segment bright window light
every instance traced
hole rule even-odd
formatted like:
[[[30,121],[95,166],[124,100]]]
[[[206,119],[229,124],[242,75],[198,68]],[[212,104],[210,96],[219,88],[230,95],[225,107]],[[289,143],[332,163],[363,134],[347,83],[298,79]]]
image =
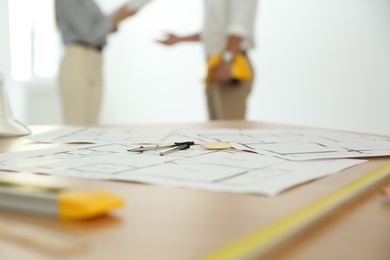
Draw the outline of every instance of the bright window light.
[[[48,78],[55,77],[58,68],[60,47],[59,36],[56,30],[54,14],[54,0],[41,0],[37,1],[25,0],[14,0],[9,1],[10,33],[11,59],[11,63],[12,77],[16,80],[21,81],[25,81],[42,78]]]
[[[34,60],[33,67],[35,76],[40,77],[51,77],[56,74],[57,70],[56,69],[58,65],[58,55],[55,55],[59,52],[58,47],[58,39],[56,31],[54,11],[54,0],[41,0],[39,1],[35,1],[33,23],[33,42],[34,50],[33,54]]]
[[[32,75],[31,65],[32,59],[31,61],[32,56],[31,43],[32,40],[31,35],[31,6],[34,1],[17,0],[9,1],[10,36],[11,56],[11,71],[12,77],[16,80],[25,81],[30,79]]]

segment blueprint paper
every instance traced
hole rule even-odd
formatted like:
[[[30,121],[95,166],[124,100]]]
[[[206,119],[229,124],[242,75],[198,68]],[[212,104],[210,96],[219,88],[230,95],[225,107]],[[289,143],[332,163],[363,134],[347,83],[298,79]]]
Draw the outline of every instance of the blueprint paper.
[[[168,129],[104,128],[68,128],[29,137],[32,140],[42,142],[77,142],[100,143],[120,142],[125,144],[146,143],[171,144],[175,142],[189,141],[193,141],[198,144],[206,142],[213,142],[218,141],[231,143],[236,149],[253,151],[260,154],[278,157],[283,159],[296,161],[320,159],[347,158],[354,158],[384,156],[390,156],[390,139],[376,137],[335,132],[331,131],[262,129],[212,129],[208,130]]]
[[[289,161],[275,157],[246,152],[228,150],[224,151],[212,151],[196,147],[180,151],[164,156],[157,155],[159,151],[151,151],[140,153],[127,152],[127,150],[137,146],[114,143],[102,143],[100,144],[78,145],[62,148],[5,153],[0,155],[0,170],[21,171],[79,178],[109,180],[132,181],[160,185],[240,193],[253,193],[274,196],[286,189],[311,180],[335,173],[344,169],[364,162],[364,160],[347,159],[327,160],[318,160],[299,162]]]
[[[126,144],[139,143],[169,143],[180,141],[186,139],[186,136],[180,137],[176,129],[160,129],[162,128],[154,129],[120,128],[76,127],[68,127],[56,130],[55,130],[40,134],[28,136],[27,139],[38,142],[51,143],[122,143]]]

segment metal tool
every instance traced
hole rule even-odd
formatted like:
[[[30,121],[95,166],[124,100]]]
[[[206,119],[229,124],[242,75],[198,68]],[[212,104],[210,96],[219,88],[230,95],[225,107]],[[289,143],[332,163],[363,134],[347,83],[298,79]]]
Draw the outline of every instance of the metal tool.
[[[176,151],[188,149],[191,146],[195,144],[193,141],[188,141],[186,142],[175,142],[174,144],[170,145],[158,145],[146,146],[142,146],[128,150],[126,151],[133,152],[140,152],[156,150],[165,149],[158,154],[162,156]]]

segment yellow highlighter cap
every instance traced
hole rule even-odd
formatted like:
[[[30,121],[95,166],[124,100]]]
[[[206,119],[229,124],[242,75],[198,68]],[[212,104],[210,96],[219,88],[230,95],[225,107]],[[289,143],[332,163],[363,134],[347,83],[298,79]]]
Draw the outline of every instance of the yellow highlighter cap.
[[[59,210],[59,215],[60,219],[69,220],[82,220],[95,217],[107,213],[109,210],[120,207],[124,205],[124,201],[120,198],[106,192],[95,190],[89,191],[67,190],[60,193],[58,200]]]
[[[236,53],[234,60],[232,64],[232,75],[234,79],[241,80],[250,80],[252,77],[252,71],[247,58],[244,54],[240,53],[238,53],[237,55]],[[205,80],[205,82],[209,82],[211,81],[211,77],[210,73],[211,69],[219,63],[222,59],[222,53],[219,53],[209,58],[207,62],[207,74]]]

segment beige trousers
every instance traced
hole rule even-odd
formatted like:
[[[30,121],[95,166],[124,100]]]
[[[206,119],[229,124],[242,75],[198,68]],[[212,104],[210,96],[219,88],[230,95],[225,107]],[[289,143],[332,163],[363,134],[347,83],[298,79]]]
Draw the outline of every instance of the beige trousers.
[[[58,79],[60,93],[62,104],[64,120],[64,124],[85,125],[98,124],[102,95],[102,53],[95,49],[88,47],[75,44],[70,44],[65,47],[65,52],[60,67]]]
[[[242,81],[237,85],[226,83],[223,84],[214,82],[206,85],[206,94],[209,117],[210,120],[244,120],[246,115],[247,105],[247,99],[251,91],[253,83],[253,77],[252,80],[246,81]]]

